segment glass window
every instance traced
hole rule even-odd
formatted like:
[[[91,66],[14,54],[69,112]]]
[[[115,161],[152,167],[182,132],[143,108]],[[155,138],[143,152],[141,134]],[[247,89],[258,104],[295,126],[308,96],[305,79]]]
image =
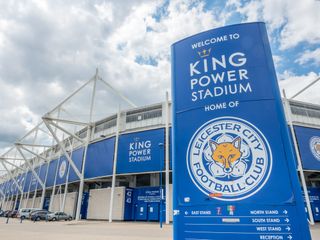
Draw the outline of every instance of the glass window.
[[[137,175],[136,180],[136,185],[137,187],[150,186],[151,184],[150,178],[150,174],[140,174],[142,175]]]

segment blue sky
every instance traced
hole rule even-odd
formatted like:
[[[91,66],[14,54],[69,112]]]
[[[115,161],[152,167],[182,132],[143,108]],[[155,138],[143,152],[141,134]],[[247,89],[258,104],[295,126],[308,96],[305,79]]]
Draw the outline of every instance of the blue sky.
[[[262,21],[266,22],[280,86],[286,89],[289,97],[319,76],[320,56],[320,33],[318,25],[320,21],[320,0],[273,0],[247,1],[229,0],[225,1],[183,0],[124,0],[120,1],[94,0],[49,1],[37,0],[24,1],[9,0],[0,2],[0,115],[0,151],[8,146],[39,122],[42,116],[92,76],[98,66],[102,77],[140,106],[163,101],[165,96],[165,91],[170,91],[170,45],[175,42],[193,34],[222,26],[247,22]],[[320,82],[296,100],[320,104],[319,92]],[[96,110],[98,118],[106,117],[105,106]],[[77,98],[77,106],[85,106],[88,97]]]

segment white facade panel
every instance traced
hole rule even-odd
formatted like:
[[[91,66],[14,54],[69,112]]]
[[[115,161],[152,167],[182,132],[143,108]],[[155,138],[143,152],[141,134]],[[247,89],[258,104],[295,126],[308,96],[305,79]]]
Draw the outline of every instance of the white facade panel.
[[[101,189],[94,189],[90,190],[88,207],[87,218],[88,219],[104,220],[108,220],[109,218],[110,197],[111,195],[111,188],[105,188]],[[116,187],[115,190],[114,197],[113,216],[113,220],[123,220],[124,218],[125,195],[125,187]]]
[[[37,208],[42,209],[42,206],[40,206],[41,201],[41,197],[37,197],[36,199],[35,197],[34,208]]]
[[[76,192],[71,192],[66,194],[66,198],[65,205],[64,209],[62,209],[63,205],[63,200],[64,194],[56,194],[54,197],[51,209],[50,211],[54,212],[61,211],[66,213],[69,214],[74,217],[75,215],[76,206],[78,193]]]

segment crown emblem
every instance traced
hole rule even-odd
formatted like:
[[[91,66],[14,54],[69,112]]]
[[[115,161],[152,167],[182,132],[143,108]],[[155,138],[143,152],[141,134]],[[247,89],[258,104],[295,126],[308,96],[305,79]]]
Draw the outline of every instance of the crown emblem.
[[[211,49],[210,47],[209,49],[205,50],[207,49],[203,49],[202,51],[198,52],[198,54],[201,58],[208,57],[210,55]]]

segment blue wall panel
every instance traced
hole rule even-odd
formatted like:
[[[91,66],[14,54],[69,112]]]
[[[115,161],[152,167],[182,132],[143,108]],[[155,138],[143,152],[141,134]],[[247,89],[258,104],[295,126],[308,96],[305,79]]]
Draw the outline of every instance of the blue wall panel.
[[[72,155],[72,159],[76,166],[81,173],[82,167],[83,158],[84,148],[80,148],[76,150],[74,150]],[[69,178],[69,182],[71,182],[78,181],[79,179],[72,167],[70,165]]]
[[[20,187],[23,188],[24,178],[24,174],[20,174],[15,178]],[[15,195],[20,194],[20,193],[18,186],[14,183],[16,182],[12,181],[12,194]]]
[[[3,192],[6,196],[7,191],[6,188],[7,190],[8,181],[7,181],[3,183]]]
[[[9,196],[11,196],[11,190],[12,184],[12,180],[9,180],[6,187],[6,194]]]
[[[294,128],[298,144],[303,167],[303,169],[310,170],[320,170],[320,129],[309,128],[305,127],[295,126]]]
[[[117,165],[117,173],[134,173],[145,172],[158,171],[164,167],[164,128],[161,129],[151,130],[140,132],[138,132],[122,135],[119,138],[118,158]],[[163,144],[160,147],[159,144]]]
[[[85,167],[85,178],[92,178],[96,177],[112,175],[113,162],[114,154],[115,138],[113,137],[99,142],[97,142],[89,145],[87,151],[87,157]]]
[[[68,172],[69,163],[66,157],[67,156],[62,156],[59,161],[58,165],[58,169],[56,179],[56,185],[66,184],[66,179]]]
[[[44,165],[43,163],[40,167],[40,173],[39,175],[41,176],[39,176],[43,183],[45,183],[46,178],[46,174],[48,166],[48,165],[46,162]],[[38,184],[37,187],[37,189],[42,189],[40,184]]]
[[[35,177],[33,173],[32,172],[30,187],[30,191],[35,191],[33,190],[37,189],[38,181],[36,177]],[[34,169],[37,174],[38,175],[39,175],[40,167],[37,167]]]
[[[23,173],[19,175],[19,180],[18,180],[21,187],[23,190],[26,178],[26,173]]]
[[[9,180],[6,187],[6,195],[11,196],[12,184],[12,180]]]
[[[31,177],[32,175],[31,171],[28,171],[26,174],[24,188],[24,190],[23,188],[24,192],[28,192],[29,190],[30,183],[31,181]]]
[[[50,187],[54,185],[55,175],[56,175],[56,171],[58,160],[59,159],[55,159],[55,160],[50,161],[49,166],[48,174],[47,176],[46,187]]]

